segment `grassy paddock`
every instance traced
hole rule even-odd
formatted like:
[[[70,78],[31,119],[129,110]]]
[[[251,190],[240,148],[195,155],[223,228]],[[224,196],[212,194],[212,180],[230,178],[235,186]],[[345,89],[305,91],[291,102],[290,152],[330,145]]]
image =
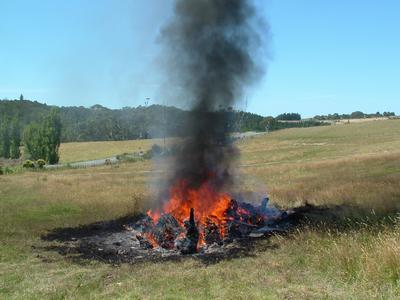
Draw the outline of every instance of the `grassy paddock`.
[[[130,153],[149,150],[153,144],[163,144],[163,139],[147,139],[145,140],[114,141],[85,142],[74,142],[61,144],[60,149],[60,162],[63,163],[100,159],[111,157],[124,153]],[[170,139],[166,139],[166,142],[169,143]]]
[[[284,207],[310,202],[316,204],[354,204],[355,208],[329,219],[322,215],[310,220],[310,224],[285,237],[276,237],[257,243],[257,250],[254,255],[207,265],[192,259],[175,262],[114,266],[97,262],[75,262],[46,249],[54,244],[40,240],[40,235],[56,227],[75,226],[101,220],[110,219],[143,210],[155,192],[151,185],[155,177],[163,175],[151,161],[122,164],[117,168],[108,166],[84,169],[62,170],[47,172],[28,172],[0,177],[0,298],[108,298],[141,299],[168,298],[172,299],[191,298],[249,299],[254,298],[358,298],[400,298],[400,224],[395,213],[399,210],[400,187],[400,120],[392,120],[335,126],[285,130],[236,142],[242,154],[238,162],[238,189],[250,192],[269,192],[274,202]],[[61,147],[65,161],[92,159],[136,150],[137,145],[152,145],[154,141],[65,144]],[[84,157],[78,155],[91,152],[81,150],[90,148],[93,153]]]

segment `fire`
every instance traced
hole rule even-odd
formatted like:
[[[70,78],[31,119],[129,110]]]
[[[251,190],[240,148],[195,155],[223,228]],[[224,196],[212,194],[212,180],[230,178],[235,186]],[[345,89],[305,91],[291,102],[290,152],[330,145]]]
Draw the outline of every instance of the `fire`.
[[[226,212],[230,206],[231,198],[227,193],[218,192],[210,181],[206,181],[196,188],[190,188],[187,180],[178,180],[176,184],[171,187],[169,200],[163,205],[162,210],[148,211],[147,215],[152,218],[153,222],[157,223],[160,218],[163,214],[170,214],[184,227],[184,221],[188,219],[191,209],[194,208],[194,215],[197,225],[200,229],[204,229],[207,223],[211,220],[219,229],[221,236],[224,237],[224,226],[226,222]],[[205,240],[203,231],[200,231],[198,246],[205,245]]]
[[[157,248],[158,246],[158,244],[156,240],[153,235],[154,234],[148,233],[144,233],[144,235],[151,244],[153,248]]]
[[[200,250],[198,249],[205,245],[219,244],[237,237],[247,236],[251,231],[264,226],[265,221],[268,217],[266,208],[267,200],[263,201],[260,206],[255,206],[251,204],[234,200],[229,194],[219,191],[213,183],[212,176],[197,187],[193,187],[186,179],[178,180],[170,189],[169,199],[164,203],[160,209],[154,211],[150,210],[147,212],[148,218],[145,224],[147,230],[145,236],[150,244],[155,248],[159,246],[166,249],[179,249],[183,253],[193,253]]]
[[[231,198],[228,194],[217,192],[211,183],[207,181],[202,184],[196,189],[189,187],[187,180],[180,180],[170,189],[170,198],[163,206],[162,212],[149,210],[147,214],[156,222],[157,222],[163,212],[164,213],[171,214],[176,220],[182,224],[184,220],[188,218],[191,208],[193,208],[195,213],[195,218],[198,223],[204,224],[208,216],[221,221],[224,219],[226,210],[228,209]]]

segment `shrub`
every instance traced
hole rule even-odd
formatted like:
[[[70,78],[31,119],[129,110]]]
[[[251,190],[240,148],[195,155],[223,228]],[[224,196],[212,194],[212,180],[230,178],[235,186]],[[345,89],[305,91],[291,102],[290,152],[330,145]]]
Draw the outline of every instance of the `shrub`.
[[[123,153],[116,156],[117,160],[123,162],[135,162],[143,160],[143,157],[138,153],[130,153],[132,154],[127,153]]]
[[[45,160],[41,159],[39,159],[36,161],[36,164],[41,170],[46,164]]]
[[[15,172],[13,168],[9,167],[5,167],[4,170],[4,174],[13,174]]]
[[[142,156],[143,159],[151,159],[153,157],[153,153],[151,149],[149,150],[147,150]]]
[[[3,175],[4,174],[2,166],[0,166],[0,175]]]
[[[23,164],[23,167],[26,168],[34,168],[35,166],[33,161],[29,160],[25,160]]]

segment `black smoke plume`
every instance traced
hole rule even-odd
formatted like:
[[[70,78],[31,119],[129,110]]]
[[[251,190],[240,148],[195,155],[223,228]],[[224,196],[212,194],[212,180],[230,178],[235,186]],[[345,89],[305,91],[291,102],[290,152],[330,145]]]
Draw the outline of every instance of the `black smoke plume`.
[[[176,0],[172,20],[161,30],[161,41],[165,45],[164,54],[167,58],[168,74],[171,89],[180,90],[180,96],[184,95],[185,107],[191,108],[191,117],[185,120],[184,127],[189,137],[182,142],[181,151],[174,165],[173,181],[185,179],[189,187],[195,188],[205,181],[211,181],[217,190],[231,182],[231,168],[232,162],[237,156],[237,152],[229,140],[228,129],[230,123],[228,110],[243,98],[244,89],[262,77],[263,70],[262,59],[259,54],[263,44],[264,37],[267,32],[265,24],[257,15],[255,7],[250,0]]]

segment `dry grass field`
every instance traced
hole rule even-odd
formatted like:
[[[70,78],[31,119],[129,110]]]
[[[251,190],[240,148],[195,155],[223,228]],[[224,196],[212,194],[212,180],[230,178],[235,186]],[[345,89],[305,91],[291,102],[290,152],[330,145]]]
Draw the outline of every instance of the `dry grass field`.
[[[235,188],[251,192],[268,191],[273,202],[283,207],[297,206],[307,202],[315,204],[349,204],[355,206],[329,219],[322,216],[299,228],[287,236],[277,236],[257,242],[257,251],[250,256],[227,260],[208,265],[191,258],[177,262],[126,264],[117,266],[95,261],[76,261],[49,250],[56,242],[44,242],[39,236],[57,227],[66,227],[111,219],[144,210],[154,194],[150,184],[155,176],[163,176],[156,164],[146,161],[83,169],[71,169],[24,173],[0,176],[0,299],[74,299],[78,298],[165,299],[287,299],[398,299],[400,295],[400,217],[397,213],[400,207],[400,119],[346,125],[284,130],[237,141],[241,154],[238,163],[238,183]],[[61,161],[67,162],[105,157],[148,147],[158,141],[143,141],[80,143],[63,144],[61,148]]]
[[[111,157],[119,154],[126,153],[130,153],[144,151],[148,150],[152,145],[156,143],[160,144],[163,142],[162,139],[148,139],[144,140],[117,141],[95,142],[77,142],[65,143],[61,145],[60,150],[60,163],[67,163],[81,161],[100,159]]]

